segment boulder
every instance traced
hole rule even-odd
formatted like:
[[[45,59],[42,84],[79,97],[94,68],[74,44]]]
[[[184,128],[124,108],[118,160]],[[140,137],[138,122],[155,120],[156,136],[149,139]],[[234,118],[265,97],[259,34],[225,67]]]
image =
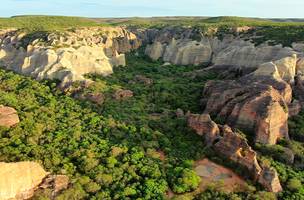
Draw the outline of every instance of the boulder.
[[[130,90],[124,90],[120,89],[118,90],[113,94],[113,98],[117,100],[123,100],[128,98],[133,97],[133,92]]]
[[[32,162],[3,163],[3,161],[0,165],[0,200],[21,199],[19,200],[31,198],[34,194],[34,192],[42,182],[43,180],[48,174],[38,163]]]
[[[69,184],[69,177],[65,175],[55,175],[54,182],[54,190],[55,194],[56,194],[61,191],[67,189]]]
[[[0,126],[6,127],[8,128],[13,126],[19,123],[20,121],[17,112],[14,108],[8,107],[1,105],[0,106]]]
[[[44,189],[49,189],[53,192],[51,192],[51,196],[50,198],[54,199],[58,194],[59,193],[64,190],[68,188],[69,184],[69,177],[65,175],[48,175],[39,186],[39,188],[43,190]]]
[[[103,94],[101,93],[95,93],[91,92],[87,93],[80,93],[82,92],[74,94],[74,98],[81,100],[87,100],[98,105],[102,105],[104,102],[105,98]]]
[[[297,55],[295,54],[291,55],[293,56],[283,58],[274,62],[274,63],[277,67],[280,75],[282,79],[286,81],[286,82],[290,82],[292,83],[294,82],[294,78],[296,74],[297,59]]]
[[[272,62],[267,62],[269,63],[264,63],[262,64],[253,72],[254,76],[269,76],[277,80],[280,80],[281,78],[281,76],[276,65]]]
[[[147,76],[141,75],[137,75],[134,77],[134,81],[140,83],[144,84],[145,85],[152,85],[153,83],[153,79],[149,78],[145,77]]]
[[[294,42],[293,44],[292,42],[292,48],[296,51],[300,52],[304,52],[304,43],[298,43]]]

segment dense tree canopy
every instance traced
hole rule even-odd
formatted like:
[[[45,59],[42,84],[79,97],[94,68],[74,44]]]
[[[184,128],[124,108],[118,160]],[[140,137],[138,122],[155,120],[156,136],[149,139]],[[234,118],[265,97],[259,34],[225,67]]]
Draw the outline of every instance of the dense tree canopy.
[[[203,85],[207,80],[216,78],[215,74],[205,73],[197,73],[193,77],[194,66],[162,66],[157,62],[151,62],[144,58],[132,55],[128,59],[128,66],[116,68],[114,74],[106,78],[95,75],[89,75],[95,82],[91,87],[84,89],[83,93],[102,93],[106,99],[102,105],[98,105],[86,100],[78,100],[61,92],[56,87],[56,82],[44,81],[40,82],[9,72],[0,70],[0,104],[13,107],[18,111],[21,121],[17,126],[9,129],[5,128],[0,128],[0,161],[11,162],[26,160],[39,161],[49,172],[69,175],[72,181],[72,186],[61,194],[57,199],[164,199],[169,186],[175,193],[181,194],[197,190],[200,180],[193,170],[191,161],[212,155],[212,160],[220,160],[210,149],[206,149],[200,136],[195,134],[187,128],[185,120],[176,117],[175,113],[177,108],[196,113],[200,112],[199,101]],[[261,157],[269,160],[272,166],[277,169],[285,191],[278,196],[282,199],[300,199],[304,197],[302,162],[303,146],[301,139],[302,113],[299,117],[291,120],[291,136],[299,141],[283,142],[278,146],[270,148],[261,146],[255,148],[262,151]],[[214,192],[214,188],[194,197],[198,199],[272,199],[274,195],[256,190],[247,193],[229,194]],[[112,98],[114,91],[120,88],[133,90],[134,97],[124,100],[116,100]],[[289,148],[296,153],[296,165],[287,165],[285,158],[281,153],[283,148]],[[137,75],[142,75],[153,80],[153,84],[144,84],[133,79]],[[38,193],[35,198],[42,200],[46,193]],[[223,161],[223,165],[230,165]]]

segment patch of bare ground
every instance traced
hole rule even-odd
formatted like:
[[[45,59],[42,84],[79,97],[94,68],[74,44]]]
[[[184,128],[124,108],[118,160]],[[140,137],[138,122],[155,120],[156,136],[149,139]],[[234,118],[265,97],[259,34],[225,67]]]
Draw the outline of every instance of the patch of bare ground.
[[[230,193],[231,192],[242,192],[247,190],[248,186],[245,180],[231,170],[215,163],[206,158],[201,160],[196,161],[193,166],[195,171],[201,178],[201,182],[198,188],[194,191],[189,193],[181,194],[176,194],[170,189],[167,191],[166,196],[168,199],[172,199],[174,197],[178,197],[183,198],[181,197],[189,198],[194,196],[204,191],[209,188],[214,188],[219,191]]]
[[[203,160],[196,161],[194,165],[194,169],[199,176],[200,176],[202,180],[199,187],[201,191],[203,191],[208,187],[216,186],[217,189],[221,191],[228,192],[237,192],[246,190],[247,182],[231,170],[215,163],[207,159],[203,159]]]

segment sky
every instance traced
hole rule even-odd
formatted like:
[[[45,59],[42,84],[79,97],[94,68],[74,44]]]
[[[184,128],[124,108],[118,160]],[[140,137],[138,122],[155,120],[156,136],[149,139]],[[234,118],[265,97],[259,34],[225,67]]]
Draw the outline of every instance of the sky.
[[[59,15],[72,16],[95,17],[136,17],[165,16],[234,16],[253,17],[276,18],[304,18],[304,0],[0,0],[0,17],[6,17],[18,15]]]

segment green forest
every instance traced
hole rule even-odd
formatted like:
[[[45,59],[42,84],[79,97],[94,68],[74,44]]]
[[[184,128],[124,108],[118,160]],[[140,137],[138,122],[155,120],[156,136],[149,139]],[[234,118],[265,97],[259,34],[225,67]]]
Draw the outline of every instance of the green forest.
[[[102,94],[104,99],[102,104],[74,98],[72,92],[64,93],[57,88],[57,82],[45,81],[40,82],[8,71],[0,70],[0,104],[13,107],[17,110],[21,121],[17,126],[9,129],[5,128],[0,128],[0,160],[7,162],[25,161],[29,160],[41,163],[47,171],[58,174],[66,174],[71,178],[72,186],[56,198],[60,200],[87,199],[119,199],[154,200],[167,198],[166,192],[170,189],[177,195],[173,199],[222,200],[255,199],[259,200],[276,199],[273,194],[263,191],[260,186],[249,183],[247,193],[233,193],[227,194],[217,190],[216,186],[211,188],[200,194],[187,193],[194,191],[198,186],[200,179],[193,170],[193,161],[207,157],[224,166],[233,167],[233,163],[224,161],[210,149],[205,147],[201,138],[188,128],[184,118],[178,118],[175,113],[178,108],[195,113],[201,113],[200,100],[204,85],[208,80],[217,79],[216,75],[209,72],[194,72],[199,67],[191,66],[164,66],[159,62],[153,62],[143,56],[131,53],[127,57],[127,67],[118,67],[114,69],[114,74],[105,78],[94,74],[88,75],[94,82],[91,86],[82,90],[82,94]],[[261,152],[259,159],[263,160],[273,166],[278,170],[284,189],[279,195],[279,199],[285,199],[296,200],[304,198],[303,143],[304,113],[290,120],[292,141],[283,141],[273,147],[263,146],[254,147]],[[290,148],[296,155],[297,162],[293,165],[289,165],[281,152],[284,147]],[[118,89],[127,89],[133,91],[134,96],[127,99],[117,100],[112,96]],[[50,191],[46,190],[35,194],[33,199],[46,200]],[[135,78],[140,76],[149,79],[148,83]],[[243,174],[242,169],[235,169],[238,173]]]

